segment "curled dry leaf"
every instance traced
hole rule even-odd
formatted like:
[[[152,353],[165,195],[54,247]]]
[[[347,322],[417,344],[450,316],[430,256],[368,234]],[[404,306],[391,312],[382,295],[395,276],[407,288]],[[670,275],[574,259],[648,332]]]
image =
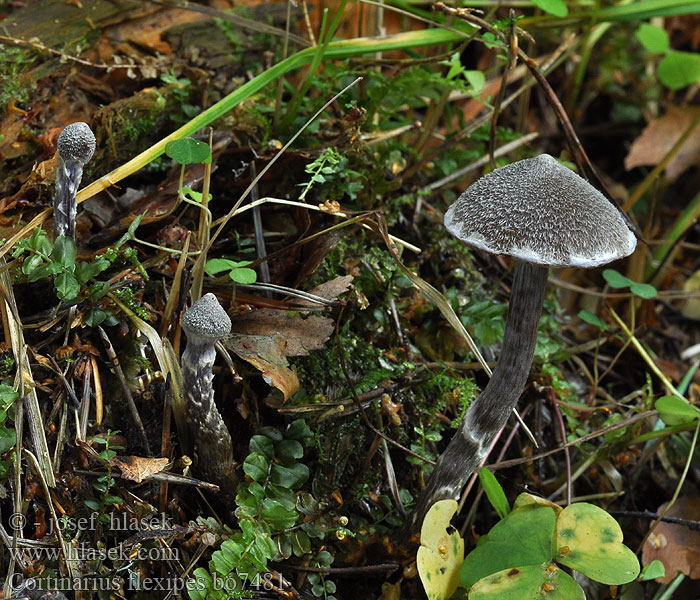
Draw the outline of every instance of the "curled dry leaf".
[[[644,129],[641,134],[633,143],[625,160],[625,168],[629,170],[638,166],[654,166],[659,164],[690,125],[700,112],[700,107],[686,106],[669,106],[667,112],[662,116],[651,121]],[[688,138],[666,166],[665,172],[669,181],[673,181],[685,170],[700,161],[700,125],[696,125]]]
[[[642,563],[646,566],[656,559],[661,561],[665,567],[665,576],[656,580],[660,582],[669,584],[680,571],[693,579],[700,579],[700,532],[692,530],[682,525],[664,522],[660,522],[648,538],[643,548]],[[680,496],[666,515],[695,521],[700,520],[700,496]],[[662,513],[668,503],[664,503],[658,508],[658,512]]]
[[[223,342],[226,347],[261,371],[263,378],[267,384],[281,391],[285,402],[299,389],[299,381],[295,373],[290,369],[285,355],[286,343],[281,335],[266,336],[256,335],[244,335],[233,333],[226,337]]]
[[[236,334],[254,336],[271,336],[280,335],[287,343],[285,350],[286,356],[307,356],[311,350],[321,349],[334,330],[334,321],[328,317],[312,316],[305,318],[299,315],[290,315],[281,311],[269,309],[257,309],[245,314],[232,317],[233,325],[232,329]]]
[[[109,461],[110,466],[119,468],[124,479],[130,480],[139,483],[149,476],[162,472],[169,463],[169,459],[165,458],[154,458],[135,456],[116,456]]]

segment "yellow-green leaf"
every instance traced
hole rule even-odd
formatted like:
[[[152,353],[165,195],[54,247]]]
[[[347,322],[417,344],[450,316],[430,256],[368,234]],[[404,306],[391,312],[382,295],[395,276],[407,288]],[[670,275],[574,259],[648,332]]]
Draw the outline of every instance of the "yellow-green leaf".
[[[420,577],[429,600],[445,600],[451,597],[459,585],[459,572],[464,556],[464,543],[458,532],[453,530],[450,524],[450,520],[457,510],[458,505],[455,500],[442,500],[435,503],[428,512],[424,520],[421,530],[421,546],[418,550],[417,557],[417,566]]]
[[[604,510],[591,504],[581,502],[573,504],[563,510],[558,517],[556,528],[556,561],[580,572],[594,580],[607,585],[612,585],[628,583],[636,578],[640,570],[639,562],[634,553],[622,543],[623,535],[620,527],[616,520]]]

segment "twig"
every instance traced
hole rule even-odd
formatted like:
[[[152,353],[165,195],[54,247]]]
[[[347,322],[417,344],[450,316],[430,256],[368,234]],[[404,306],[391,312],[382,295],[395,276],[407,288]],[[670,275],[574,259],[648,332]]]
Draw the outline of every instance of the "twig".
[[[550,388],[550,397],[556,417],[558,422],[562,445],[566,443],[566,429],[558,402],[553,388]],[[572,484],[571,463],[571,459],[568,446],[564,448],[566,471],[566,506],[570,505],[572,501]]]
[[[536,461],[564,450],[578,445],[606,434],[612,431],[629,426],[634,423],[652,416],[658,415],[657,411],[651,410],[630,417],[612,425],[605,427],[567,443],[559,447],[548,450],[532,456],[504,461],[490,466],[490,470],[496,470],[513,467],[522,464]]]
[[[98,326],[98,330],[106,350],[109,359],[112,364],[113,370],[119,381],[124,399],[127,405],[135,424],[145,450],[148,456],[152,456],[144,427],[122,370],[120,366],[118,358],[106,333],[102,327]]]

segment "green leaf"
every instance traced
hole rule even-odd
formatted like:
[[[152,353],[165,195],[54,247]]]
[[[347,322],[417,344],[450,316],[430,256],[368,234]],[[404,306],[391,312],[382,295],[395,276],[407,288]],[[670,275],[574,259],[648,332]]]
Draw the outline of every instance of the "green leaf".
[[[270,481],[275,484],[291,489],[298,487],[308,479],[309,473],[308,467],[302,463],[296,462],[290,466],[285,466],[278,464],[272,464],[270,472]]]
[[[70,273],[60,273],[55,280],[55,286],[59,299],[63,301],[70,301],[76,298],[80,292],[80,285],[77,279]]]
[[[633,282],[630,286],[630,291],[634,294],[641,298],[646,299],[650,299],[656,297],[658,293],[655,287],[649,284]]]
[[[490,502],[496,511],[500,518],[504,518],[510,511],[510,507],[503,489],[494,475],[486,466],[479,470],[479,477],[485,492]]]
[[[234,261],[227,259],[214,258],[207,261],[205,265],[205,272],[210,275],[216,275],[222,272],[228,271],[237,266]]]
[[[53,268],[49,264],[45,264],[33,269],[27,276],[27,282],[35,282],[41,279],[47,278],[54,274]]]
[[[86,314],[84,320],[85,324],[91,327],[96,327],[102,323],[108,316],[106,311],[102,309],[97,307],[92,307]]]
[[[95,300],[99,299],[103,297],[108,293],[110,289],[110,285],[108,281],[99,281],[92,285],[89,289],[89,297]]]
[[[466,557],[460,571],[460,579],[463,586],[469,588],[481,579],[505,569],[541,564],[550,561],[553,557],[552,541],[556,520],[555,512],[552,507],[533,503],[516,508],[494,526],[487,535],[485,540]]]
[[[482,71],[474,70],[464,70],[464,76],[470,85],[473,91],[477,93],[482,91],[484,87],[486,79],[484,74]]]
[[[646,49],[651,52],[660,54],[665,53],[670,49],[670,43],[669,36],[665,29],[648,23],[642,23],[637,30],[635,34],[637,38],[644,47]]]
[[[61,235],[54,242],[53,248],[49,258],[61,265],[62,269],[70,270],[74,269],[77,250],[75,242],[72,238]]]
[[[232,280],[237,283],[242,284],[250,284],[254,283],[257,279],[257,274],[255,270],[248,268],[235,268],[230,271],[229,275]]]
[[[676,396],[663,396],[656,401],[655,407],[664,423],[673,426],[696,421],[700,415],[700,410],[699,408]]]
[[[185,165],[199,163],[211,163],[211,149],[208,144],[189,138],[182,138],[169,142],[166,146],[165,151],[166,155],[180,164]]]
[[[24,261],[22,267],[22,272],[27,275],[29,275],[37,268],[41,266],[44,262],[43,258],[38,255],[29,255]]]
[[[550,600],[585,600],[585,594],[579,584],[568,574],[551,562],[547,562],[540,565],[529,565],[502,570],[478,581],[469,591],[469,600],[519,600],[539,598]]]
[[[18,392],[11,386],[3,384],[0,384],[0,408],[6,409],[16,401],[19,396]]]
[[[275,449],[275,453],[278,458],[288,460],[303,458],[303,447],[297,440],[283,440],[276,445]]]
[[[264,481],[267,479],[268,471],[268,463],[265,457],[256,453],[251,453],[245,459],[243,467],[245,473],[255,481]]]
[[[665,567],[663,563],[656,559],[643,568],[640,576],[640,580],[643,581],[654,579],[665,576]]]
[[[294,510],[285,508],[280,504],[271,500],[266,498],[263,503],[262,517],[269,526],[276,530],[281,530],[291,528],[296,522],[299,514]]]
[[[664,57],[658,65],[657,70],[659,78],[664,85],[674,90],[683,88],[700,80],[700,58],[696,54],[676,51],[671,51]]]
[[[110,266],[110,262],[103,258],[101,258],[92,263],[82,262],[76,263],[73,273],[80,283],[87,283],[92,278],[96,276],[105,270]]]
[[[250,439],[249,446],[250,452],[256,453],[264,456],[271,461],[275,456],[275,449],[272,441],[268,437],[261,435],[255,435]]]
[[[563,0],[532,0],[533,4],[542,10],[557,17],[566,17],[568,14],[568,8],[566,2]]]
[[[621,274],[617,271],[613,269],[605,269],[602,274],[607,283],[612,287],[617,289],[622,288],[628,287],[635,283],[635,282]]]
[[[581,502],[566,507],[558,516],[556,526],[556,561],[582,573],[591,579],[606,585],[618,585],[630,582],[636,578],[640,570],[639,561],[633,552],[622,543],[623,535],[620,527],[616,520],[604,510],[592,504]]]
[[[607,328],[607,324],[594,314],[586,310],[582,310],[578,313],[578,317],[585,322],[598,327],[604,330],[608,329]]]
[[[135,237],[135,232],[139,225],[142,220],[147,213],[147,211],[143,211],[145,212],[139,215],[132,221],[127,230],[119,239],[114,245],[114,249],[117,250],[125,243],[131,240]]]
[[[3,426],[0,426],[0,454],[15,446],[16,442],[16,433],[14,429]]]
[[[287,439],[296,440],[307,446],[313,441],[314,437],[313,433],[304,419],[297,419],[288,425],[285,431],[285,438]]]

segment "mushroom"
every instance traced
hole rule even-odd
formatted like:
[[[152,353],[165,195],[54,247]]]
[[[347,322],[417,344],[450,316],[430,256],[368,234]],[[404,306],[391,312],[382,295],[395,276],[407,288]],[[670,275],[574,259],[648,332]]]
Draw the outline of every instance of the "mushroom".
[[[76,122],[65,127],[58,137],[57,149],[60,162],[56,177],[56,185],[54,201],[54,239],[62,235],[74,239],[75,235],[76,205],[76,193],[81,180],[84,166],[91,158],[94,152],[96,145],[94,134],[85,122]]]
[[[461,425],[440,457],[415,507],[408,524],[411,533],[417,531],[430,507],[438,500],[457,497],[466,481],[483,459],[495,437],[505,424],[525,385],[533,359],[549,266],[591,268],[630,255],[636,247],[636,239],[619,212],[599,191],[546,153],[496,169],[471,185],[446,212],[444,222],[449,232],[465,243],[493,254],[504,254],[515,258],[514,275],[501,355],[486,387],[470,406]]]
[[[207,293],[194,303],[185,313],[182,319],[182,328],[187,337],[187,346],[181,358],[185,411],[198,451],[198,470],[203,477],[219,486],[225,497],[233,497],[238,481],[235,471],[231,436],[214,402],[213,377],[212,367],[216,358],[215,343],[231,332],[231,320],[212,293]]]

